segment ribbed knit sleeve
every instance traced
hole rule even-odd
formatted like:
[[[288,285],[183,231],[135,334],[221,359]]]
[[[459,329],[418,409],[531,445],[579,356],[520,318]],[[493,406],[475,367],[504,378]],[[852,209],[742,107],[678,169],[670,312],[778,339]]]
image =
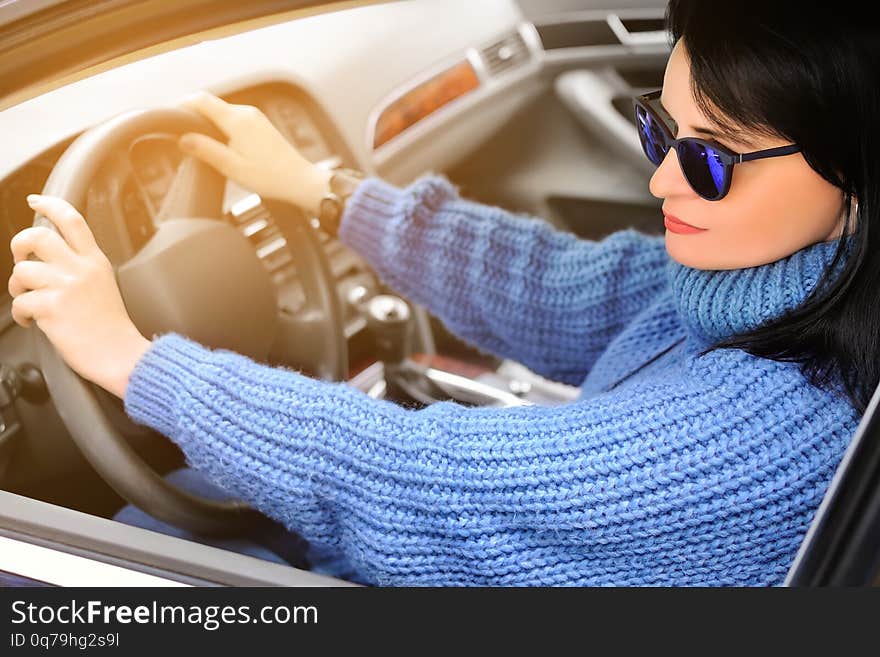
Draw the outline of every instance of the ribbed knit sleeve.
[[[440,318],[453,333],[487,352],[522,363],[544,377],[578,386],[612,338],[668,284],[664,266],[668,261],[663,236],[649,236],[632,229],[621,230],[600,241],[585,240],[555,228],[541,219],[462,199],[450,181],[437,175],[425,177],[402,189],[374,177],[362,182],[349,201],[339,229],[340,240],[360,253],[390,287]]]
[[[759,361],[742,352],[726,350],[684,362],[683,371],[664,373],[592,398],[552,407],[470,408],[446,401],[416,410],[372,398],[346,383],[318,381],[289,369],[269,367],[229,351],[209,349],[174,333],[157,337],[133,371],[124,401],[128,415],[168,436],[182,448],[188,463],[218,484],[312,542],[340,549],[370,582],[380,585],[764,585],[781,583],[852,433],[853,418],[822,392],[803,384],[793,365]]]

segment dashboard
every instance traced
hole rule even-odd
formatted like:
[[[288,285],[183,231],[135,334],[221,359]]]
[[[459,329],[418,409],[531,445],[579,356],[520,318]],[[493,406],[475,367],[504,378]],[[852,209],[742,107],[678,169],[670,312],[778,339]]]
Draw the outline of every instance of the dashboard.
[[[422,148],[427,128],[469,124],[450,112],[435,113],[377,149],[370,143],[380,113],[426,77],[462,61],[469,48],[491,39],[499,31],[514,30],[523,17],[514,2],[502,0],[474,3],[464,0],[438,2],[389,2],[324,13],[199,43],[124,64],[58,88],[0,111],[0,129],[5,143],[0,155],[0,238],[6,239],[32,224],[33,214],[24,200],[28,193],[40,192],[53,167],[70,143],[87,128],[128,110],[174,104],[196,89],[207,89],[231,102],[258,106],[298,150],[313,162],[334,166],[350,166],[401,184],[425,170],[425,159],[437,170],[467,152],[469,139],[450,139]],[[114,185],[131,243],[125,251],[130,255],[146,243],[154,231],[153,221],[180,162],[180,153],[167,134],[142,135],[92,183],[97,190]],[[223,212],[250,239],[280,288],[281,302],[296,308],[299,297],[293,263],[286,262],[283,241],[262,207],[254,204],[250,192],[228,181]],[[336,240],[325,239],[345,309],[354,311],[353,301],[376,289],[377,282],[364,261]],[[102,194],[96,192],[82,211],[95,227],[102,223]],[[8,249],[0,249],[0,274],[7,280],[13,265]],[[354,314],[347,318],[346,333],[354,336],[362,325]],[[108,257],[114,249],[111,236],[95,234]],[[12,324],[9,313],[0,313],[0,330]],[[479,95],[472,91],[466,103],[451,103],[464,110]],[[470,125],[475,136],[486,131],[483,125]],[[11,300],[3,290],[0,305],[8,307]]]
[[[137,252],[155,232],[154,221],[182,160],[174,134],[143,134],[129,144],[126,152],[120,153],[106,164],[92,184],[96,190],[114,189],[119,197],[132,251]],[[270,83],[239,90],[224,97],[228,102],[258,106],[286,138],[308,159],[324,166],[355,166],[351,154],[330,120],[304,91],[290,84]],[[295,310],[301,295],[296,289],[295,270],[285,249],[284,241],[265,209],[258,205],[259,199],[233,181],[227,179],[223,208],[225,218],[237,226],[251,242],[285,297],[285,303]],[[0,216],[6,239],[32,224],[33,212],[23,201],[26,195],[42,188],[55,163],[72,140],[66,140],[19,169],[0,186]],[[365,263],[335,240],[330,240],[322,232],[322,240],[334,260],[334,273],[342,277],[359,267],[366,269]],[[107,205],[94,200],[104,196],[95,192],[83,212],[95,227],[110,219]],[[8,280],[13,264],[8,250],[3,250],[0,274]],[[102,241],[102,235],[96,233],[100,246],[108,253],[116,249],[115,245]],[[360,275],[359,281],[375,288],[375,283]],[[348,291],[348,285],[342,284],[342,295]]]
[[[183,158],[174,135],[163,133],[141,134],[108,159],[94,178],[83,213],[89,220],[99,245],[113,262],[122,262],[145,245],[156,231],[157,217]],[[292,84],[273,82],[243,88],[223,96],[228,102],[259,107],[286,138],[309,160],[324,167],[357,166],[350,151],[331,120],[305,91]],[[284,237],[259,197],[227,179],[223,202],[223,219],[236,227],[249,241],[268,272],[275,288],[279,310],[295,316],[305,304],[305,295]],[[343,330],[349,345],[349,371],[353,375],[373,362],[371,337],[367,334],[362,302],[382,291],[387,291],[364,259],[358,254],[322,231],[317,221],[313,220],[330,266],[343,315]],[[42,154],[7,178],[0,187],[0,217],[7,241],[13,234],[33,224],[33,212],[23,201],[26,195],[42,188],[55,163],[72,140],[68,140]],[[0,275],[8,280],[13,265],[8,249],[4,249]],[[125,230],[101,230],[113,222],[124,222]],[[119,244],[120,235],[129,237],[129,244]]]

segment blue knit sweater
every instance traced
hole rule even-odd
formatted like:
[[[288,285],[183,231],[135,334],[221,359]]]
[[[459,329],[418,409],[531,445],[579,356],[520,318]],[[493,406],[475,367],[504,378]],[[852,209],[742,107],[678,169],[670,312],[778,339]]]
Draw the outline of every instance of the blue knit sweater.
[[[663,238],[625,229],[598,241],[581,240],[538,219],[464,200],[445,178],[429,175],[402,189],[370,178],[353,195],[340,226],[340,239],[362,254],[392,288],[433,312],[457,335],[488,352],[519,361],[543,376],[582,387],[579,400],[552,407],[470,408],[448,400],[417,411],[372,398],[347,383],[317,381],[291,369],[270,367],[226,350],[211,350],[172,332],[157,337],[133,371],[124,402],[129,417],[168,436],[181,447],[189,464],[235,495],[307,538],[317,550],[341,556],[323,570],[379,585],[776,585],[781,583],[860,418],[838,391],[816,389],[805,381],[796,364],[773,362],[731,348],[698,355],[713,340],[759,324],[803,302],[830,260],[837,242],[818,243],[772,264],[747,269],[708,271],[684,267],[667,256]]]

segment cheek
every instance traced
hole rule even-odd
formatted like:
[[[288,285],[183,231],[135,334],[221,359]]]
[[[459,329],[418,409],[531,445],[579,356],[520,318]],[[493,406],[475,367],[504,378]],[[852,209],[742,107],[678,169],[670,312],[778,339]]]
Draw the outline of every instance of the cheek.
[[[666,243],[671,257],[689,266],[704,269],[728,269],[758,266],[776,261],[810,245],[826,239],[838,223],[842,207],[842,192],[816,173],[800,155],[739,165],[735,168],[730,193],[720,202],[701,201],[702,207],[692,216],[701,216],[708,231],[695,235],[675,235],[667,232]]]

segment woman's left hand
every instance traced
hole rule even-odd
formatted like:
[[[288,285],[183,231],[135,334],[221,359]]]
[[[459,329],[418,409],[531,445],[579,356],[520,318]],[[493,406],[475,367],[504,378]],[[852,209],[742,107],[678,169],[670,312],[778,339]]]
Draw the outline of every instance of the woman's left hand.
[[[60,231],[61,235],[45,227],[29,227],[16,234],[10,244],[15,264],[7,287],[13,298],[12,317],[19,324],[27,328],[34,320],[70,367],[84,378],[96,383],[123,399],[129,377],[136,363],[149,347],[150,341],[142,336],[129,317],[117,285],[112,265],[98,245],[85,219],[70,203],[59,197],[28,195],[28,203],[33,209],[47,217]],[[39,261],[27,260],[32,252]]]

